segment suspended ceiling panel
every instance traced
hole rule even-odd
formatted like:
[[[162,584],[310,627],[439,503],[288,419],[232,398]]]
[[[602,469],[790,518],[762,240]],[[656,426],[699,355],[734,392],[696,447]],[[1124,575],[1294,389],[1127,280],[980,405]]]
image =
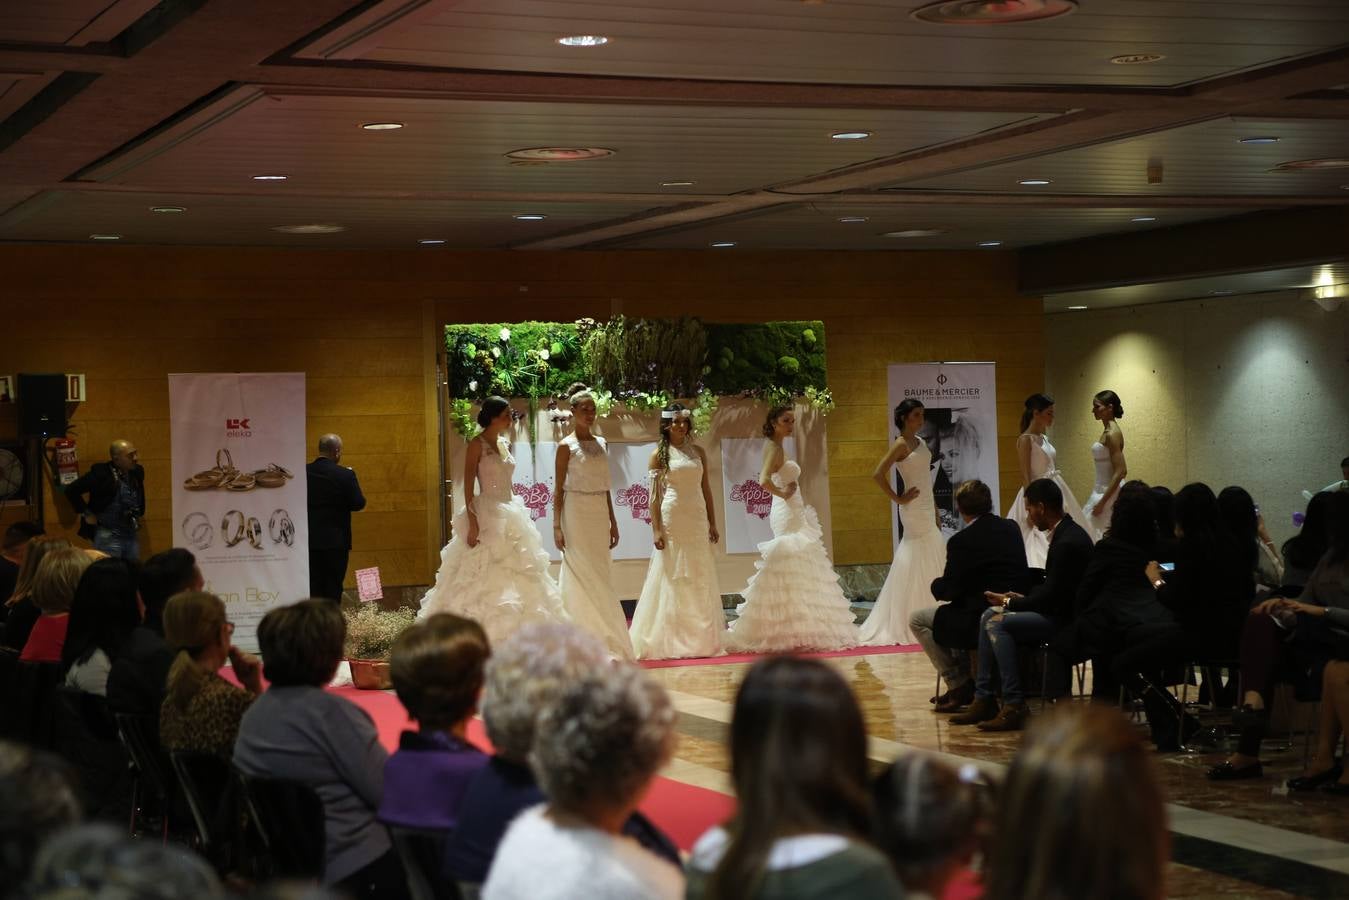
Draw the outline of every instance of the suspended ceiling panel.
[[[559,204],[549,203],[463,202],[389,199],[249,197],[151,192],[95,191],[49,191],[0,217],[0,239],[42,242],[94,242],[91,234],[120,235],[121,243],[191,245],[257,245],[332,248],[369,248],[416,247],[421,240],[443,240],[448,248],[495,248],[604,220],[642,211],[642,204],[604,202]],[[325,234],[290,234],[274,231],[274,226],[341,225],[344,231]],[[523,213],[547,215],[544,221],[517,221],[512,216]],[[153,213],[152,206],[185,208],[181,213]]]
[[[1107,288],[1048,295],[1044,301],[1046,312],[1076,312],[1069,307],[1096,309],[1209,297],[1219,304],[1224,297],[1349,283],[1349,263],[1341,261],[1323,264],[1249,273],[1237,273],[1211,277]]]
[[[975,249],[980,243],[997,241],[1001,250],[1070,240],[1114,232],[1131,232],[1241,214],[1250,210],[1229,209],[1093,209],[1087,208],[1057,209],[1013,208],[1002,206],[905,206],[881,207],[863,202],[838,202],[796,206],[637,239],[617,246],[646,249],[704,249],[714,242],[735,241],[737,249],[923,250],[940,249]],[[884,237],[885,232],[933,229],[941,234],[912,237]],[[1130,221],[1145,216],[1157,220],[1147,223]],[[839,220],[865,218],[865,222]]]
[[[1173,86],[1245,70],[1328,49],[1349,40],[1349,2],[1327,0],[1084,0],[1078,13],[1051,20],[1015,26],[974,27],[931,24],[911,20],[909,12],[924,4],[910,0],[830,0],[816,4],[785,0],[439,0],[425,3],[390,0],[312,43],[300,56],[392,62],[431,67],[683,78],[830,83],[933,85],[1046,85]],[[570,48],[556,44],[557,37],[580,34],[606,35],[611,41],[602,47]],[[1145,53],[1165,57],[1148,65],[1115,65],[1112,56]]]
[[[895,185],[904,189],[971,191],[1052,191],[1056,193],[1165,195],[1178,194],[1267,195],[1343,195],[1340,185],[1349,183],[1349,169],[1314,171],[1275,171],[1275,167],[1286,161],[1349,157],[1349,121],[1330,119],[1259,120],[1222,118],[1138,137],[1006,163]],[[1148,184],[1149,166],[1160,163],[1162,182]],[[1017,183],[1024,179],[1050,179],[1052,185],[1022,187]],[[1241,143],[1242,138],[1278,137],[1277,144]]]
[[[138,19],[157,5],[157,0],[6,0],[0,3],[0,42],[82,46],[92,43],[110,41]]]
[[[81,175],[84,179],[168,189],[189,189],[199,185],[253,187],[255,174],[286,174],[288,180],[274,184],[278,193],[321,190],[436,191],[466,190],[647,192],[675,197],[682,193],[727,193],[764,186],[950,141],[1038,117],[1004,113],[874,110],[777,109],[453,100],[422,98],[336,96],[242,89],[167,131]],[[592,147],[616,150],[611,158],[577,162],[522,165],[505,157],[509,151],[535,147]],[[867,130],[875,135],[864,142],[832,140],[831,132]],[[392,121],[406,125],[398,131],[363,131],[362,123]],[[666,181],[694,181],[692,188],[662,189]]]

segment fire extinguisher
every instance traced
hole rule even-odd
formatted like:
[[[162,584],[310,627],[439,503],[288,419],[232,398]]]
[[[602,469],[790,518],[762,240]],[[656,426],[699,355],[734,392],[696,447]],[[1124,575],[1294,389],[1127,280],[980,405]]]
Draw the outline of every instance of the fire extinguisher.
[[[78,479],[79,475],[78,459],[75,440],[68,438],[60,438],[55,441],[53,445],[55,452],[55,465],[59,484],[63,486],[69,485]]]

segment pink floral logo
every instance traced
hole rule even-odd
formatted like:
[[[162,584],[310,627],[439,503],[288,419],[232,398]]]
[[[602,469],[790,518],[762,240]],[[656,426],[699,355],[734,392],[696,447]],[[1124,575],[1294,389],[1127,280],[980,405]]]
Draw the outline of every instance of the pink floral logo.
[[[748,479],[733,488],[730,497],[733,502],[744,503],[748,514],[756,516],[761,519],[767,518],[771,510],[772,496],[757,480]]]
[[[547,508],[552,498],[552,492],[546,483],[536,483],[531,485],[515,482],[513,486],[513,494],[522,498],[525,506],[529,509],[532,520],[536,521],[546,515]]]
[[[629,507],[633,518],[638,519],[648,524],[651,522],[650,505],[650,492],[644,484],[633,484],[616,492],[616,501],[619,506]]]

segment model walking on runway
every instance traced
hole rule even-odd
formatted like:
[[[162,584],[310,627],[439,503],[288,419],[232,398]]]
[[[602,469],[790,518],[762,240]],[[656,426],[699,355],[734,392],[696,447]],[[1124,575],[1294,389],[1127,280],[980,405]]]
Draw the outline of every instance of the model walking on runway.
[[[1084,506],[1087,521],[1084,525],[1094,540],[1099,540],[1108,528],[1114,504],[1127,473],[1124,455],[1124,437],[1117,420],[1123,417],[1124,412],[1119,396],[1111,390],[1103,390],[1093,397],[1092,416],[1102,423],[1103,433],[1091,447],[1095,476],[1094,487]]]
[[[1022,483],[1007,516],[1016,522],[1022,533],[1029,567],[1043,569],[1046,564],[1049,540],[1049,534],[1038,529],[1031,523],[1024,499],[1026,487],[1033,481],[1044,478],[1054,481],[1063,495],[1063,513],[1090,533],[1085,515],[1057,468],[1055,449],[1045,433],[1054,422],[1054,400],[1046,394],[1036,393],[1026,399],[1021,422],[1022,433],[1017,440],[1016,448]]]

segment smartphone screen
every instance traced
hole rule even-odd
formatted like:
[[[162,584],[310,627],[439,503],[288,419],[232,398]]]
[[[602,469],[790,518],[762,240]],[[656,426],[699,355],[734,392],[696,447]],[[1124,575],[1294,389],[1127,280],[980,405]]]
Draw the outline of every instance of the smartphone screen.
[[[1175,562],[1164,562],[1159,565],[1159,568],[1164,572],[1174,572],[1175,568]]]

